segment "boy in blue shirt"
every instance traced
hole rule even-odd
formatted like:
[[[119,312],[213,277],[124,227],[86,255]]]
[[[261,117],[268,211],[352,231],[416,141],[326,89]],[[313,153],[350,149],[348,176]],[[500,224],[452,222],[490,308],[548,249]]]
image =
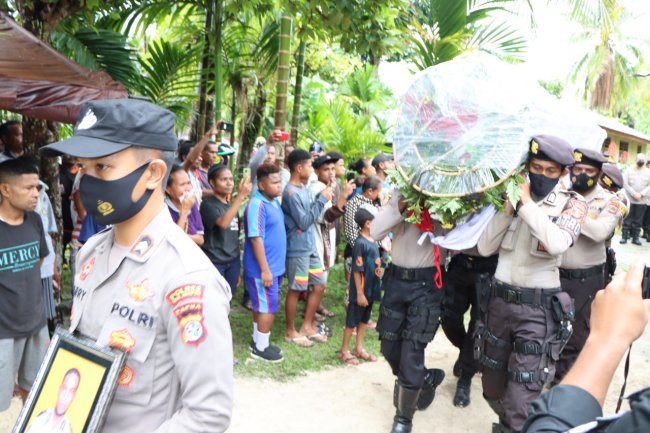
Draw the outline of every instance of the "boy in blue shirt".
[[[280,169],[272,164],[265,164],[258,167],[256,175],[258,188],[252,195],[244,214],[245,239],[243,260],[245,271],[245,284],[250,296],[253,314],[253,340],[251,344],[252,357],[274,363],[281,362],[283,358],[280,348],[269,344],[271,326],[279,305],[279,292],[282,278],[285,272],[286,240],[283,214],[278,198],[282,194]]]
[[[325,206],[332,198],[332,188],[328,186],[316,196],[312,202],[306,185],[313,172],[311,155],[303,149],[295,149],[287,158],[291,176],[282,196],[282,209],[284,213],[287,243],[286,271],[288,282],[288,289],[285,306],[287,323],[285,334],[285,341],[294,343],[302,347],[311,347],[314,342],[327,342],[327,337],[319,333],[313,322],[315,313],[321,302],[324,291],[325,280],[323,266],[317,252],[314,239],[313,226],[318,219]],[[307,291],[309,285],[313,285],[313,290],[307,299],[304,319],[299,333],[295,327],[295,320],[297,304],[300,293]]]
[[[373,213],[362,206],[355,214],[354,218],[356,223],[361,229],[352,251],[352,272],[350,280],[349,303],[342,345],[339,355],[339,360],[345,364],[359,365],[358,359],[373,362],[377,360],[376,356],[370,354],[364,350],[363,345],[366,327],[371,315],[373,303],[380,296],[380,282],[382,274],[381,260],[377,244],[370,235],[370,225],[374,217]],[[354,328],[357,328],[356,344],[354,354],[350,353],[349,346]]]

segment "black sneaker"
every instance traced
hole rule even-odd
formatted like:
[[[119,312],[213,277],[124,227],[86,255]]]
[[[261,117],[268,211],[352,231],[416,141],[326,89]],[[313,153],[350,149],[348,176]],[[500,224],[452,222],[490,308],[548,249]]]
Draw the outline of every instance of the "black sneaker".
[[[269,345],[268,348],[269,348],[273,351],[275,351],[279,354],[281,355],[283,353],[281,348],[277,346],[271,345]],[[252,352],[255,347],[255,344],[253,339],[251,339],[250,342],[249,346],[249,350]]]
[[[251,351],[251,355],[253,358],[262,360],[271,363],[279,363],[283,361],[283,357],[282,354],[273,349],[273,346],[268,346],[264,351],[260,351],[254,346]]]

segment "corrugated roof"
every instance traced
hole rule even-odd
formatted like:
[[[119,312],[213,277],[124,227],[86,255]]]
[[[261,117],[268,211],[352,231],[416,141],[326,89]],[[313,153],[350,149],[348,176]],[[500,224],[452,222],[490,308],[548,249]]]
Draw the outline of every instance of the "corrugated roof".
[[[611,118],[598,114],[597,115],[598,124],[604,129],[613,131],[618,133],[624,135],[634,138],[638,141],[642,141],[646,143],[650,143],[650,135],[647,135],[628,126],[623,124],[615,119]]]

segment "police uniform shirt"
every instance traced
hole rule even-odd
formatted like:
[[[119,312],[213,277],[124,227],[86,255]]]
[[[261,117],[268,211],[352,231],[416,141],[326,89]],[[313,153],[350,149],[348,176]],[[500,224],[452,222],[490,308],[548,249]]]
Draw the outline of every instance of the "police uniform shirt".
[[[645,167],[639,168],[635,166],[630,166],[623,175],[624,187],[630,198],[632,204],[646,204],[645,200],[650,196],[650,169]],[[643,197],[639,200],[635,200],[633,196],[636,193],[640,193]]]
[[[580,236],[572,247],[563,254],[561,267],[567,269],[584,269],[602,264],[606,261],[605,252],[605,242],[610,239],[621,216],[620,202],[614,195],[597,185],[592,191],[584,195],[588,208],[587,215],[581,229]]]
[[[52,425],[52,421],[54,414],[54,409],[48,409],[39,413],[34,419],[25,433],[72,433],[71,425],[65,417],[61,418],[56,425]]]
[[[478,250],[482,256],[490,256],[498,252],[499,256],[495,277],[499,281],[516,286],[530,288],[560,288],[559,269],[562,254],[578,239],[587,210],[585,201],[578,194],[563,190],[559,184],[539,203],[532,201],[519,207],[516,215],[508,215],[502,212],[496,214],[479,239]]]
[[[232,363],[233,357],[231,332],[228,320],[230,293],[228,285],[203,253],[183,231],[173,223],[167,209],[163,207],[125,254],[111,256],[115,230],[109,229],[91,238],[78,253],[71,328],[105,346],[115,347],[128,352],[128,358],[119,378],[115,397],[109,409],[103,433],[148,432],[164,433],[224,432],[230,423],[233,379]]]
[[[387,204],[381,208],[371,224],[370,231],[371,237],[377,241],[383,240],[391,231],[393,235],[391,250],[392,263],[403,268],[425,268],[434,266],[434,247],[427,239],[419,246],[418,242],[423,232],[414,225],[405,221],[407,211],[403,214],[399,212],[399,194],[396,189]],[[438,221],[434,221],[434,230],[436,234],[444,234],[444,230]],[[446,255],[446,249],[440,248],[440,263],[444,263]]]

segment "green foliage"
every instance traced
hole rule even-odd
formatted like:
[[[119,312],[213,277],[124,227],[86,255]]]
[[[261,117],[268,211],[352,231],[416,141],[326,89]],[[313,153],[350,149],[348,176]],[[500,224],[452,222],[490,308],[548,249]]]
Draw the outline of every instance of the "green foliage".
[[[105,71],[114,79],[121,82],[128,88],[134,87],[138,74],[135,61],[135,53],[128,44],[126,36],[112,30],[99,28],[95,29],[84,27],[73,32],[59,30],[52,33],[51,38],[52,46],[84,67],[98,71]]]
[[[506,6],[515,0],[422,0],[415,3],[411,26],[413,30],[407,37],[413,56],[413,61],[419,70],[450,60],[465,52],[480,49],[511,60],[519,60],[526,49],[526,41],[509,23],[491,18],[491,14],[496,11],[507,11]]]
[[[559,99],[564,89],[564,85],[561,81],[557,80],[548,81],[538,80],[539,84],[549,93]]]
[[[451,228],[462,223],[473,213],[488,205],[494,205],[498,211],[504,211],[504,197],[508,198],[515,208],[521,196],[519,185],[524,182],[523,176],[516,173],[498,185],[480,194],[473,194],[462,197],[434,197],[424,194],[417,188],[397,170],[389,170],[389,175],[392,183],[397,185],[401,196],[407,204],[408,214],[406,221],[415,224],[421,223],[425,208],[429,213],[431,218],[440,221],[445,228]]]
[[[184,124],[191,110],[192,104],[197,98],[196,90],[199,82],[198,64],[202,51],[202,43],[192,47],[181,46],[160,40],[148,44],[147,54],[138,56],[138,62],[144,73],[141,79],[137,84],[136,89],[141,95],[146,96],[152,101],[174,112],[180,125]]]

